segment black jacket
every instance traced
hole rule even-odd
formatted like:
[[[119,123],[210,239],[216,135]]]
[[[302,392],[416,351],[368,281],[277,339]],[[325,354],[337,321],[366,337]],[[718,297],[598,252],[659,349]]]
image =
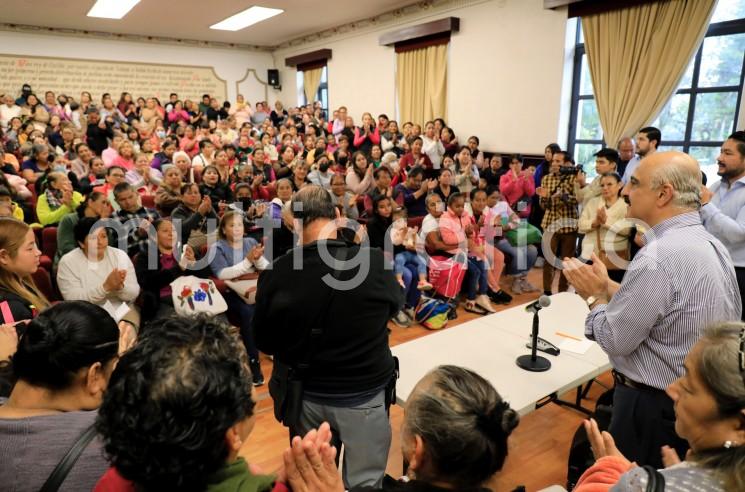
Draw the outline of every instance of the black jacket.
[[[31,320],[34,316],[34,310],[30,302],[24,298],[13,292],[0,288],[0,302],[7,302],[11,313],[13,317],[13,320],[6,320],[1,314],[0,317],[1,323],[4,324],[26,320]],[[25,330],[25,323],[20,323],[15,326],[19,336],[22,335]]]
[[[324,263],[319,252],[319,244],[324,243],[334,257],[341,257],[340,248],[348,248],[343,241],[329,240],[309,244],[300,248],[303,261],[301,270],[293,267],[293,250],[274,261],[272,268],[265,271],[259,276],[253,325],[257,347],[265,353],[274,355],[275,359],[288,365],[299,363],[307,350],[310,328],[317,323],[323,323],[323,333],[310,361],[304,388],[310,392],[331,395],[344,395],[355,394],[382,388],[390,381],[394,368],[394,361],[389,348],[387,322],[403,305],[402,294],[391,269],[386,269],[382,251],[371,248],[350,247],[348,258],[361,260],[368,274],[362,275],[359,267],[350,269],[339,275],[342,281],[353,280],[358,273],[362,278],[360,285],[348,290],[335,290],[329,304],[331,288],[321,279],[333,269]]]
[[[490,492],[491,489],[479,487],[469,488],[447,489],[439,487],[423,481],[413,480],[406,482],[399,481],[394,479],[389,475],[385,475],[381,488],[377,489],[373,487],[352,487],[349,492],[452,492],[456,491],[461,492]]]
[[[209,278],[211,270],[208,265],[199,270],[183,270],[177,265],[169,269],[164,267],[162,261],[163,256],[159,251],[158,256],[158,264],[156,269],[148,269],[148,255],[145,251],[135,255],[135,270],[138,282],[142,286],[141,299],[141,312],[142,324],[153,319],[158,310],[159,306],[162,301],[160,294],[160,290],[165,287],[178,278],[182,276],[192,275],[201,278]],[[151,245],[152,248],[158,248],[154,245]]]
[[[199,186],[202,196],[206,195],[210,197],[215,212],[219,212],[219,201],[225,201],[229,205],[233,200],[233,194],[228,185],[222,183],[218,183],[213,187],[203,183]]]
[[[101,156],[103,151],[108,147],[108,139],[113,139],[113,130],[111,124],[106,124],[104,130],[97,125],[88,125],[86,132],[87,137],[86,142],[91,150],[97,155]]]

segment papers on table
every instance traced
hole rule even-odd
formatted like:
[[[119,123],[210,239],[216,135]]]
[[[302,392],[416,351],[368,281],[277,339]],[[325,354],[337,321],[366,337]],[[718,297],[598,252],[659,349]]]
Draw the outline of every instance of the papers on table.
[[[587,339],[578,340],[568,339],[564,339],[559,345],[560,350],[575,353],[580,355],[584,354],[592,347],[595,342],[591,340]]]

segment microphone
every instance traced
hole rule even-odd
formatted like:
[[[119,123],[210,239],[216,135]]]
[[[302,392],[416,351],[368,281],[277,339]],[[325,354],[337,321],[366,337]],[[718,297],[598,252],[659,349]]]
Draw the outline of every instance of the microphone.
[[[516,362],[519,367],[530,372],[540,372],[547,371],[551,366],[551,362],[547,359],[537,355],[539,324],[539,318],[538,314],[541,309],[548,307],[551,303],[550,298],[545,295],[541,295],[538,300],[530,304],[526,308],[526,312],[533,312],[531,351],[531,355],[524,355],[517,358]]]
[[[532,303],[528,304],[525,309],[528,312],[536,312],[542,309],[550,306],[551,301],[550,297],[545,295],[541,295],[537,300]]]

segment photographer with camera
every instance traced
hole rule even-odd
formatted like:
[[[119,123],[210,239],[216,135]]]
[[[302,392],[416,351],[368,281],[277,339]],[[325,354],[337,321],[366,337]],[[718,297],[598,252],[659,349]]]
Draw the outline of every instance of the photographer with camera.
[[[561,265],[561,260],[566,257],[574,257],[577,241],[578,200],[575,194],[575,181],[582,168],[576,166],[568,153],[560,151],[553,154],[549,172],[541,181],[541,187],[535,190],[540,199],[540,206],[546,211],[541,224],[544,231],[544,242],[547,235],[550,240],[549,246],[553,257],[546,257],[543,269],[543,289],[546,296],[551,294],[556,265]],[[568,283],[566,278],[562,271],[559,282],[559,292],[567,291]]]
[[[617,172],[617,165],[619,161],[619,153],[615,149],[609,148],[603,148],[595,154],[594,153],[597,177],[588,185],[586,182],[586,174],[582,171],[578,172],[575,182],[575,193],[578,203],[584,207],[591,199],[602,196],[602,192],[600,183],[601,177],[605,174]]]

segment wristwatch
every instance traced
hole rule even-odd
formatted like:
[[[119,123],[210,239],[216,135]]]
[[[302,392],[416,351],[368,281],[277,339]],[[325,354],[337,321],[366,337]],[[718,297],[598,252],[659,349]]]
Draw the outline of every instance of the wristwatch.
[[[595,296],[591,296],[586,299],[586,303],[591,310],[594,306],[596,304],[600,301],[605,299],[603,299]]]

